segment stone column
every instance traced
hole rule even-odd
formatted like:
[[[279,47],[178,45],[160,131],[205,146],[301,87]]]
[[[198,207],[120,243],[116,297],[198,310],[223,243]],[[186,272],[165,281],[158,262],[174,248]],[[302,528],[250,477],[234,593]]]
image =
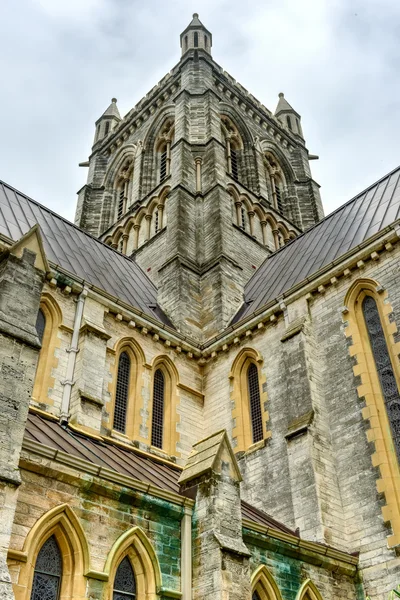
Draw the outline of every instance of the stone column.
[[[221,431],[195,445],[180,478],[183,493],[196,499],[193,522],[196,529],[193,556],[193,600],[251,600],[251,589],[249,563],[249,553],[242,539],[242,522],[240,492],[241,475],[226,432]]]
[[[151,221],[152,215],[148,214],[145,215],[146,225],[146,237],[145,241],[147,241],[150,239],[151,233]]]
[[[129,236],[129,234],[125,233],[122,236],[123,243],[122,248],[122,253],[125,254],[127,253],[127,247]]]
[[[135,223],[133,226],[134,232],[134,236],[133,245],[134,249],[137,249],[138,247],[139,238],[140,224]]]
[[[18,248],[20,256],[13,254],[13,249],[18,246],[18,242],[10,251],[4,251],[0,256],[0,437],[1,441],[0,448],[0,599],[5,600],[14,600],[14,595],[6,561],[9,546],[17,499],[18,487],[21,482],[19,470],[19,460],[40,348],[40,344],[35,327],[45,275],[45,271],[38,267],[37,255],[28,248]]]
[[[262,235],[263,245],[266,246],[267,244],[267,221],[263,220],[260,222],[262,230]]]
[[[248,212],[249,222],[250,233],[253,237],[254,235],[254,219],[255,213],[254,211],[250,211]]]

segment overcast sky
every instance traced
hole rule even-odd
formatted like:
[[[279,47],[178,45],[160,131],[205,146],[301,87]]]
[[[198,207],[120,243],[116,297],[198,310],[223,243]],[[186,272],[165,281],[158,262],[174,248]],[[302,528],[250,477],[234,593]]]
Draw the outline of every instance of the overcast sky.
[[[213,36],[213,58],[271,110],[275,110],[279,92],[283,91],[287,99],[302,116],[303,130],[310,153],[320,155],[320,160],[311,163],[314,179],[319,183],[326,214],[400,164],[400,2],[396,0],[170,0],[16,0],[1,3],[0,67],[2,78],[2,92],[0,96],[0,178],[66,217],[73,220],[77,190],[85,183],[87,171],[77,165],[88,158],[94,133],[94,123],[116,95],[121,115],[125,114],[180,60],[179,35],[196,11]]]

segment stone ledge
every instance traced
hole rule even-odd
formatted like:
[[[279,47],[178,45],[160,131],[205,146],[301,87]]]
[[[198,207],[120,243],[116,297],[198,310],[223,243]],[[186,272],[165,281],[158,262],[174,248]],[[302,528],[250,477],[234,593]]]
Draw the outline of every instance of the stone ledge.
[[[295,419],[290,423],[288,427],[288,431],[285,435],[286,440],[288,441],[293,438],[303,434],[307,433],[310,425],[312,424],[314,416],[314,411],[312,410],[307,413]]]

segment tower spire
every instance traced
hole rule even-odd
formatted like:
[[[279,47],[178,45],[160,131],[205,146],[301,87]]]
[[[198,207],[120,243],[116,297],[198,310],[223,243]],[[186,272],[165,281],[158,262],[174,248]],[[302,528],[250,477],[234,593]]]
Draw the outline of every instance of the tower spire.
[[[298,135],[303,139],[303,135],[301,125],[301,116],[293,108],[288,102],[285,98],[284,93],[280,92],[279,95],[279,99],[277,107],[275,111],[275,116],[283,122],[294,134]]]
[[[182,50],[182,56],[190,50],[204,50],[211,55],[212,39],[212,35],[200,21],[198,13],[194,13],[192,20],[180,36],[180,43]]]
[[[112,97],[111,103],[95,124],[96,126],[96,130],[94,144],[102,139],[121,121],[121,117],[117,105],[117,99]]]

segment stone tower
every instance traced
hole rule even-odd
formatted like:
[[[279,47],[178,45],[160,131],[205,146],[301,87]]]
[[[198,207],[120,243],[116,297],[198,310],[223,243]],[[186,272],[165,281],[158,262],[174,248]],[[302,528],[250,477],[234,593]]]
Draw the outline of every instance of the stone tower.
[[[267,256],[316,223],[323,215],[318,186],[312,179],[309,164],[310,157],[303,137],[299,115],[281,94],[275,116],[214,61],[211,55],[212,36],[195,13],[191,22],[180,36],[182,55],[178,64],[121,120],[115,100],[96,123],[95,141],[89,161],[81,165],[89,167],[87,184],[80,190],[76,215],[76,223],[115,248],[135,259],[157,286],[159,303],[180,331],[201,341],[211,338],[227,325],[243,302],[243,286]]]

